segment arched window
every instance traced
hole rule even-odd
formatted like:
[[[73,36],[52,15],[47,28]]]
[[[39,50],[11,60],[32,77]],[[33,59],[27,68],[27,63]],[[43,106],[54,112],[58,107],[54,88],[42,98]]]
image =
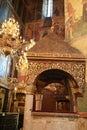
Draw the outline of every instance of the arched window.
[[[6,1],[7,0],[1,0],[0,3],[0,19],[1,21],[5,21],[7,18],[11,16],[11,13]]]
[[[42,15],[44,17],[52,17],[53,11],[53,0],[43,0],[43,2]]]
[[[0,54],[0,77],[3,78],[7,78],[9,76],[11,67],[11,59],[10,55],[4,56],[6,55]]]

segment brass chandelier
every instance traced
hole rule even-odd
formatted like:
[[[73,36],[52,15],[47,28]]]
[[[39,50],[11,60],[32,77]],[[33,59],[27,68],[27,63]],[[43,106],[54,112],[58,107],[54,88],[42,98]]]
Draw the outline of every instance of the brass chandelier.
[[[24,41],[26,40],[21,37],[23,36],[20,36],[20,27],[19,23],[15,20],[13,16],[12,17],[7,20],[8,21],[3,22],[1,27],[0,30],[0,44],[1,52],[5,54],[6,55],[10,54],[15,55],[15,54],[22,55],[20,54],[29,50],[29,49],[35,45],[35,41],[32,39],[29,41]]]
[[[16,67],[16,70],[19,71],[17,72],[21,74],[20,76],[24,75],[20,72],[25,72],[25,75],[28,69],[28,64],[26,52],[36,44],[34,40],[32,39],[29,40],[31,41],[27,41],[20,36],[20,26],[18,22],[17,22],[13,16],[12,17],[7,20],[8,21],[3,22],[1,27],[0,30],[0,51],[2,54],[8,56],[6,55],[10,55],[15,62],[14,67]],[[13,85],[17,85],[19,89],[19,87],[24,87],[25,85],[25,83],[23,82],[18,82],[18,79],[12,76],[7,79],[8,81],[8,87],[9,85],[11,89],[12,87],[15,91],[15,86]],[[15,56],[18,60],[17,64],[16,61]],[[17,88],[16,89],[17,91]]]

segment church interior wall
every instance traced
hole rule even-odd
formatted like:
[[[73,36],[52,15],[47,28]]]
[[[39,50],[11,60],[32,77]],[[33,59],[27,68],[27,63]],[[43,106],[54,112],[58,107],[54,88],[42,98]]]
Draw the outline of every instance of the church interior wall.
[[[65,40],[74,47],[81,51],[82,53],[85,57],[87,62],[87,0],[78,0],[80,1],[74,0],[61,0],[61,2],[54,0],[54,11],[53,18],[55,25],[55,33],[63,40]],[[61,130],[62,128],[63,130],[65,129],[69,130],[71,127],[71,130],[87,130],[87,115],[85,114],[83,114],[87,112],[87,68],[86,69],[86,75],[85,73],[86,79],[86,84],[84,87],[84,93],[83,97],[79,97],[78,100],[78,111],[81,112],[81,117],[78,118],[78,115],[76,118],[74,115],[70,117],[64,117],[64,115],[60,117],[60,116],[55,114],[53,115],[46,115],[44,117],[42,113],[41,112],[42,115],[39,115],[35,113],[31,113],[31,110],[29,110],[29,104],[27,104],[27,109],[24,111],[29,111],[29,112],[26,116],[25,124],[24,125],[28,128],[23,130],[29,130],[28,121],[31,125],[31,121],[33,125],[31,130],[35,130],[37,129],[42,130],[46,129],[47,130],[53,130],[57,129]],[[26,4],[26,2],[20,0],[14,0],[13,5],[15,4],[14,8],[15,6],[16,13],[18,13],[18,19],[21,19],[22,22],[25,27],[24,37],[28,40],[29,40],[34,37],[36,41],[40,40],[41,36],[43,32],[41,32],[42,26],[42,24],[41,7],[39,9],[38,6],[40,6],[42,6],[42,0],[37,0],[41,3],[37,6],[37,12],[38,12],[37,16],[35,15],[34,14],[35,8],[36,8],[34,3],[31,9],[27,2],[27,7]],[[18,103],[22,103],[23,107],[23,112],[24,110],[24,96],[23,101]],[[21,3],[21,8],[18,7],[19,3]],[[31,4],[36,1],[34,0],[32,0],[31,3]],[[2,98],[2,95],[0,95],[0,98]],[[17,1],[17,7],[16,5],[16,1]],[[87,67],[87,63],[86,62],[86,65]],[[19,99],[21,96],[20,94]],[[65,4],[64,5],[64,6],[61,5]],[[33,10],[33,11],[30,10],[34,9]],[[46,32],[48,31],[46,30],[45,30]],[[27,1],[28,3],[28,0],[26,0]],[[31,79],[32,81],[32,76]],[[1,113],[1,108],[0,111]],[[24,18],[25,16],[25,20]],[[31,116],[32,114],[32,118]]]

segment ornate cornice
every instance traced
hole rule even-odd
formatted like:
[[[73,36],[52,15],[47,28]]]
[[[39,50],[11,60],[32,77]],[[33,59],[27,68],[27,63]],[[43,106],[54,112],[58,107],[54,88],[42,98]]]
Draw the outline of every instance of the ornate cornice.
[[[63,60],[67,60],[71,61],[72,60],[81,61],[85,61],[85,57],[83,55],[77,54],[70,54],[64,53],[66,54],[62,53],[64,54],[60,53],[62,54],[58,53],[34,53],[36,52],[32,53],[34,52],[31,52],[27,53],[28,60],[29,59],[45,59],[58,60],[58,59]]]

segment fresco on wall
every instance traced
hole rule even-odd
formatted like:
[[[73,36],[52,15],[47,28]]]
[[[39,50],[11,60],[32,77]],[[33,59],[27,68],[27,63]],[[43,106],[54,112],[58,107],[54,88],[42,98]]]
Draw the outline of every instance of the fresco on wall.
[[[65,36],[67,41],[68,39],[68,41],[81,36],[84,35],[86,35],[87,33],[87,0],[78,0],[80,1],[75,0],[71,1],[73,0],[65,0]]]
[[[59,1],[61,0],[53,0],[53,16],[64,16],[64,0]]]
[[[37,21],[39,22],[34,22],[28,23],[26,24],[25,33],[25,38],[26,40],[35,39],[33,40],[38,41],[40,39],[41,31],[41,21]]]
[[[53,18],[52,16],[54,23],[54,30],[58,37],[64,40],[65,38],[65,26],[64,23],[65,25],[64,21],[65,17],[64,12],[64,0],[59,1],[61,0],[53,0]]]
[[[39,1],[34,0],[30,0],[30,1],[27,0],[26,5],[27,3],[27,14],[28,12],[27,16],[28,14],[27,20],[28,22],[32,22],[32,21],[41,19],[42,15],[42,0],[37,0]]]
[[[35,15],[35,11],[34,10],[35,6],[33,3],[32,8],[30,4],[29,4],[28,8],[29,14],[31,11],[31,16],[30,14],[29,19],[26,25],[25,32],[25,38],[28,40],[32,39],[33,37],[35,41],[37,41],[42,37],[49,33],[49,32],[48,28],[47,29],[43,29],[44,25],[43,22],[44,24],[42,16],[42,4],[43,6],[42,1],[43,0],[39,1],[39,5],[35,5],[37,6],[36,11],[36,15]],[[50,3],[52,4],[53,2],[53,14],[52,18],[54,23],[54,30],[55,32],[58,36],[59,37],[62,39],[65,39],[65,33],[64,18],[64,0],[52,0],[54,1]],[[38,12],[37,9],[41,10]],[[40,15],[37,14],[40,12]],[[35,20],[34,18],[36,16]],[[46,26],[47,27],[48,27],[48,25]],[[32,2],[31,3],[32,5]],[[50,24],[50,21],[49,22]]]

